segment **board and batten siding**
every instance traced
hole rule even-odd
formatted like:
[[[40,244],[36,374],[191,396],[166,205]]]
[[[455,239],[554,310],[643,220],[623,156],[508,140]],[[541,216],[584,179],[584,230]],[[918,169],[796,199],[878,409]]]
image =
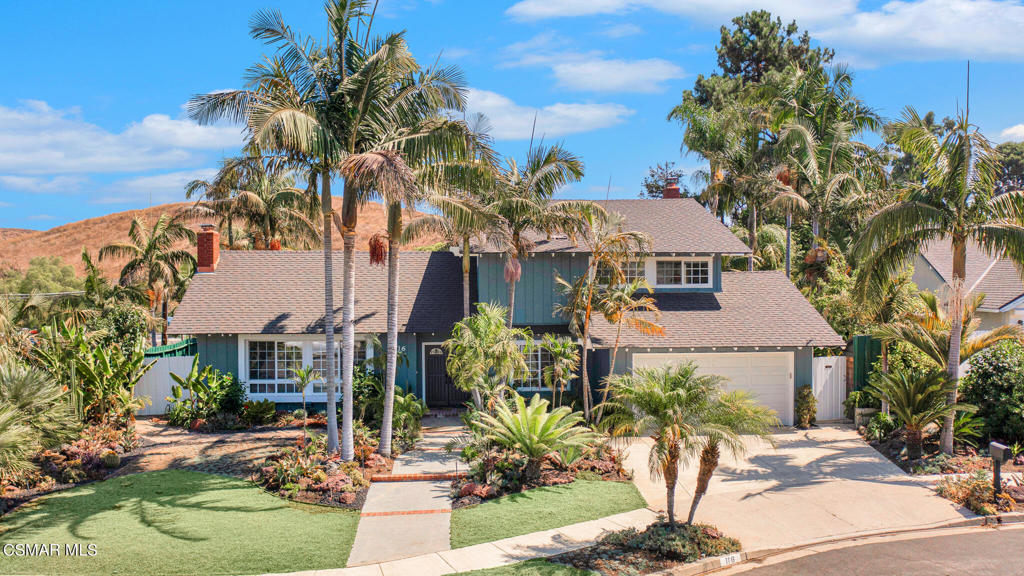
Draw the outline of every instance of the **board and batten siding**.
[[[209,365],[223,373],[230,373],[240,378],[238,362],[239,355],[238,348],[238,339],[236,335],[196,335],[197,345],[197,352],[201,366]]]

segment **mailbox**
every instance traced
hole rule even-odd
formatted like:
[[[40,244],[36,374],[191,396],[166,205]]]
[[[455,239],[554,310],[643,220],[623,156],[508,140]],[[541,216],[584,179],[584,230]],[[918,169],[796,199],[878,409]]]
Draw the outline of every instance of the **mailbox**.
[[[1010,460],[1012,454],[1008,447],[1002,444],[995,442],[990,442],[989,447],[989,451],[993,461],[1000,463],[1005,463]]]

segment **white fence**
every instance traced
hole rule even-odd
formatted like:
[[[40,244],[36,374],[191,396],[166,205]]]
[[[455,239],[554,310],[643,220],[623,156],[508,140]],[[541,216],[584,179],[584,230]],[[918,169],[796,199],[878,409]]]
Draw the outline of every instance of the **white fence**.
[[[146,374],[145,373],[136,386],[135,391],[135,397],[148,397],[152,404],[139,411],[138,415],[162,415],[167,411],[168,403],[165,398],[171,394],[171,388],[174,383],[170,376],[171,372],[183,376],[187,375],[191,368],[193,356],[175,357],[159,358]]]
[[[844,418],[843,402],[846,398],[846,367],[848,360],[846,356],[813,357],[813,389],[817,402],[816,421],[823,421],[839,420]]]

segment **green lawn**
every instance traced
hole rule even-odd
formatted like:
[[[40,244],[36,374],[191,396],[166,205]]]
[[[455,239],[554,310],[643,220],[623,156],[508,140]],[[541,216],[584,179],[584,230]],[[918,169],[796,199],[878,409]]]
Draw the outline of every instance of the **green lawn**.
[[[578,480],[566,485],[537,488],[521,493],[504,496],[473,507],[455,510],[451,518],[451,546],[457,548],[550,529],[599,518],[644,507],[646,503],[633,484],[628,482],[588,481]]]
[[[126,476],[54,494],[0,519],[0,544],[81,544],[83,553],[89,543],[97,547],[93,557],[0,557],[0,574],[247,574],[345,567],[359,519],[357,512],[288,502],[263,492],[244,480],[193,472],[173,470]]]
[[[453,576],[586,576],[597,575],[597,573],[542,560],[531,560],[529,561],[496,568],[458,573]]]

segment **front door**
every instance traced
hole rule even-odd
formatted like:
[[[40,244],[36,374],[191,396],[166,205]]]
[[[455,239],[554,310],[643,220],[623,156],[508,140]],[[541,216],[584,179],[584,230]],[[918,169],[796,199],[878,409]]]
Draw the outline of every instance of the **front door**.
[[[460,390],[455,386],[448,374],[446,365],[447,354],[442,345],[438,344],[428,344],[424,346],[425,364],[426,394],[426,402],[430,408],[437,408],[460,407],[470,400],[470,394]]]

